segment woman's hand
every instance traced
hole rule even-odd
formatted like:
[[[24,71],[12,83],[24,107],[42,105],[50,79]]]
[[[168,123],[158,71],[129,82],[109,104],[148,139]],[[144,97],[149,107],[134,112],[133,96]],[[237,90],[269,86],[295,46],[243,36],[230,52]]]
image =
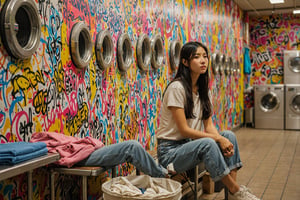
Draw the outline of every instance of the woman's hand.
[[[234,155],[234,153],[233,144],[226,138],[222,136],[221,136],[218,141],[220,147],[222,152],[225,157],[232,157],[230,156]]]

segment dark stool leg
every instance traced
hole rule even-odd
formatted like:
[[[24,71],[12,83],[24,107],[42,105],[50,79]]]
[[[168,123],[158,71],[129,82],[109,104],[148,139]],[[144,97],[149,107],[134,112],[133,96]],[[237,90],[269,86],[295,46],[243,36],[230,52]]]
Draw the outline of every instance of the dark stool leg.
[[[140,175],[140,170],[136,169],[136,175]]]
[[[225,200],[228,200],[228,192],[229,192],[227,187],[225,185],[224,190],[225,195],[224,193],[225,197]]]
[[[199,175],[198,164],[195,168],[194,173],[194,180],[195,184],[194,191],[195,189],[194,194],[194,199],[197,200],[198,198],[198,173]]]
[[[116,166],[112,168],[112,178],[116,177]]]

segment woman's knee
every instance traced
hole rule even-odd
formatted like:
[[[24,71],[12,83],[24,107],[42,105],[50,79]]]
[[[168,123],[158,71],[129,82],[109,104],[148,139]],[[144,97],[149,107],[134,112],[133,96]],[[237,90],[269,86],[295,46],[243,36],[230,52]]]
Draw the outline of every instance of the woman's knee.
[[[212,145],[216,144],[215,140],[214,140],[211,138],[203,138],[198,140],[200,141],[198,142],[203,143],[208,145]]]
[[[235,141],[236,140],[236,136],[232,131],[226,130],[227,131],[223,131],[222,130],[221,135],[227,138],[231,141]]]
[[[200,139],[195,141],[198,141],[198,146],[200,147],[196,149],[201,149],[203,148],[207,150],[208,151],[214,149],[214,150],[218,150],[219,148],[217,143],[211,138],[202,138]]]
[[[127,144],[126,145],[130,146],[131,147],[142,147],[142,146],[138,141],[134,140],[129,140],[122,142]]]

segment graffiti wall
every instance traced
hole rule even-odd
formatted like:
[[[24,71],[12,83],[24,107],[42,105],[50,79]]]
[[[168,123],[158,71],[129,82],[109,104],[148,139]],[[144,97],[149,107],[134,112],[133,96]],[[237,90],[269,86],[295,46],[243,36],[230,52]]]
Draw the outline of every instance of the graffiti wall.
[[[19,60],[9,56],[1,41],[0,46],[0,143],[23,141],[29,141],[32,134],[39,131],[53,131],[77,137],[91,136],[103,141],[107,145],[131,139],[137,140],[147,149],[154,149],[156,144],[155,139],[155,133],[159,125],[159,115],[163,92],[166,86],[175,74],[169,66],[169,46],[171,41],[179,40],[183,43],[193,40],[197,40],[207,45],[211,53],[219,53],[230,57],[242,64],[243,24],[241,10],[235,5],[233,0],[224,0],[176,1],[172,0],[164,1],[158,0],[146,1],[86,0],[35,0],[39,14],[42,28],[39,47],[31,58],[23,60]],[[95,51],[87,69],[78,70],[71,61],[69,45],[72,26],[79,21],[84,21],[88,26],[93,43],[99,30],[109,29],[112,36],[114,48],[121,33],[128,33],[135,53],[137,39],[142,32],[151,37],[159,33],[163,37],[164,53],[164,59],[163,66],[156,70],[149,66],[148,72],[141,72],[136,63],[136,57],[134,53],[134,61],[126,73],[121,73],[116,58],[110,68],[103,70],[97,65]],[[212,97],[214,115],[213,120],[219,130],[230,129],[242,123],[243,107],[243,73],[228,76],[217,74],[213,74],[210,69],[210,86]],[[26,173],[17,177],[0,182],[0,199],[26,199]],[[45,169],[34,173],[34,199],[49,199],[49,175]],[[125,164],[119,167],[118,174],[125,175],[133,169],[131,165]],[[98,189],[89,189],[90,198],[97,198]],[[64,200],[69,193],[61,191],[56,193]],[[1,0],[1,9],[6,0]],[[59,180],[68,179],[60,176]],[[114,50],[114,59],[116,56],[116,48]],[[98,182],[96,178],[90,182]]]
[[[283,84],[283,50],[300,50],[300,15],[284,14],[280,15],[274,15],[261,17],[259,18],[255,17],[251,18],[249,23],[250,27],[250,47],[251,51],[250,55],[252,64],[252,72],[250,80],[250,85],[279,84]]]

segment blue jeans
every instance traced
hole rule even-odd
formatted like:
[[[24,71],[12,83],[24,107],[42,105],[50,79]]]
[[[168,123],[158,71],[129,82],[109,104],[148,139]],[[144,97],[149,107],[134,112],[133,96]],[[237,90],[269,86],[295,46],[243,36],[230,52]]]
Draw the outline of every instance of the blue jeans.
[[[240,158],[238,146],[236,138],[233,132],[229,131],[224,131],[219,133],[230,140],[234,147],[234,155],[230,157],[224,157],[219,146],[213,139],[209,138],[201,138],[193,141],[189,140],[174,141],[166,140],[158,140],[158,146],[157,150],[159,163],[166,168],[172,162],[175,170],[180,173],[193,168],[200,163],[204,162],[206,170],[210,173],[211,178],[215,181],[221,180],[225,175],[229,174],[231,170],[242,167],[242,164]]]
[[[134,140],[126,141],[106,146],[103,147],[94,151],[90,156],[83,160],[77,163],[76,165],[85,166],[100,166],[105,168],[109,168],[123,163],[128,162],[134,165],[138,169],[144,173],[151,176],[156,177],[165,177],[167,173],[167,170],[158,164],[156,162],[147,151],[143,148],[141,144]]]

